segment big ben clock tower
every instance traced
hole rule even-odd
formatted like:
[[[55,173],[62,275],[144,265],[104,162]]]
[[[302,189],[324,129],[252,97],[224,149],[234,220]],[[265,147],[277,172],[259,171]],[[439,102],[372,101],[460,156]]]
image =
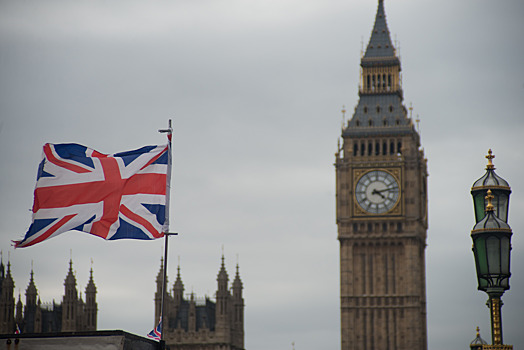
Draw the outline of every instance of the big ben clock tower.
[[[341,303],[341,330],[342,350],[427,350],[425,268],[425,252],[427,229],[427,170],[426,161],[420,143],[420,138],[404,105],[400,74],[401,69],[400,62],[392,43],[385,16],[383,0],[379,0],[374,26],[369,43],[361,60],[361,79],[359,89],[359,100],[352,117],[342,129],[343,143],[336,155],[337,216],[338,238],[340,243]]]

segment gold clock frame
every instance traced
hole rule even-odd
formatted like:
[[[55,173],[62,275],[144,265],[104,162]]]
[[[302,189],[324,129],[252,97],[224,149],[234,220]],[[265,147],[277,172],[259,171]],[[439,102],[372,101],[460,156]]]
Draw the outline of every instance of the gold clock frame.
[[[352,189],[353,209],[353,216],[368,217],[393,216],[401,216],[402,214],[403,191],[401,179],[402,181],[402,169],[399,167],[392,168],[361,168],[353,169],[353,185]],[[360,178],[371,171],[381,171],[386,172],[393,176],[397,182],[399,187],[399,195],[397,201],[391,210],[380,214],[370,213],[361,208],[357,201],[356,194],[356,186]]]

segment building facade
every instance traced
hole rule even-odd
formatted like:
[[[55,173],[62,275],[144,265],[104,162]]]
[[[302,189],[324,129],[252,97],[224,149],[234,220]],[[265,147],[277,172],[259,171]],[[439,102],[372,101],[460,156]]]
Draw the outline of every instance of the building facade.
[[[8,262],[6,272],[3,263],[0,264],[0,334],[13,334],[17,328],[23,333],[77,332],[82,331],[97,331],[97,318],[96,287],[94,283],[92,268],[90,272],[90,278],[85,290],[85,301],[78,295],[76,279],[72,267],[72,260],[70,260],[68,273],[64,282],[64,295],[61,303],[42,304],[35,284],[33,269],[30,274],[30,280],[25,292],[25,306],[22,302],[20,294],[15,306],[14,289],[15,285],[11,275],[10,263]]]
[[[379,0],[374,26],[365,52],[361,58],[361,74],[358,103],[350,120],[343,126],[342,133],[343,142],[336,154],[336,215],[340,248],[341,338],[342,350],[423,350],[427,349],[425,268],[425,251],[427,231],[427,162],[421,147],[419,135],[403,102],[403,94],[400,75],[401,65],[392,42],[386,20],[383,0]]]
[[[239,273],[238,264],[234,280],[229,289],[229,278],[224,263],[224,259],[222,255],[222,263],[217,278],[216,300],[214,301],[207,297],[200,300],[196,299],[194,293],[189,294],[189,299],[184,299],[184,286],[181,279],[180,267],[178,267],[176,280],[173,285],[171,292],[167,292],[165,300],[166,306],[166,315],[164,319],[164,338],[167,346],[183,350],[244,350],[244,302],[242,294],[243,286]],[[157,289],[155,296],[155,327],[161,315],[163,268],[163,262],[156,279]]]

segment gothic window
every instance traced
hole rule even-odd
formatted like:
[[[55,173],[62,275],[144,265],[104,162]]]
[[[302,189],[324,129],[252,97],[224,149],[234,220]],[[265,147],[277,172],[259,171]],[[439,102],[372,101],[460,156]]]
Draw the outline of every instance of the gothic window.
[[[383,122],[383,126],[388,126],[388,123],[386,119],[384,119]]]
[[[387,231],[387,223],[383,223],[382,226],[382,231],[385,232]]]
[[[372,91],[374,91],[376,86],[376,78],[374,74],[372,77]]]
[[[386,86],[386,74],[383,74],[382,85],[382,86],[385,90]]]
[[[373,121],[371,118],[368,122],[369,127],[370,126],[373,126]]]
[[[402,146],[401,142],[398,142],[397,147],[397,153],[400,154],[401,154],[401,150]]]
[[[358,232],[358,224],[353,224],[353,230],[355,233]]]
[[[379,155],[380,153],[380,144],[377,142],[375,145],[375,155]]]
[[[364,106],[363,111],[366,115],[368,112],[368,107],[366,106]]]
[[[355,143],[353,149],[353,156],[357,156],[358,152],[358,143]]]
[[[380,106],[377,106],[376,108],[376,112],[379,113],[380,113],[381,109]]]
[[[387,155],[387,142],[384,142],[383,144],[382,153],[383,155]]]
[[[363,142],[361,145],[361,151],[360,149],[361,156],[364,156],[365,154],[365,145]]]
[[[393,107],[391,104],[389,107],[389,112],[392,113],[393,111]]]
[[[371,86],[371,77],[368,73],[367,78],[366,90],[367,89],[369,90]]]
[[[372,154],[372,143],[368,143],[368,156],[371,156]]]
[[[355,123],[357,127],[360,126],[360,121],[358,120],[357,119]]]
[[[390,153],[391,155],[395,153],[394,147],[394,143],[392,141],[390,144]]]
[[[373,227],[371,223],[369,223],[368,222],[367,227],[368,232],[372,232],[373,231]]]
[[[397,232],[402,232],[402,223],[397,223]]]
[[[391,88],[392,83],[391,74],[389,74],[388,77],[388,90],[392,89]]]
[[[400,120],[398,119],[396,119],[396,125],[400,125]]]

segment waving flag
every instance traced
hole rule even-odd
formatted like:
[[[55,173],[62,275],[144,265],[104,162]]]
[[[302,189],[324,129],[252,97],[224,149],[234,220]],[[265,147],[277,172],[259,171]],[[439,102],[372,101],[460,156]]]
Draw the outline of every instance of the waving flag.
[[[159,341],[161,340],[162,324],[162,318],[161,316],[159,323],[156,328],[151,331],[151,332],[147,334],[148,337],[156,340]]]
[[[23,240],[15,242],[15,247],[27,247],[70,230],[76,230],[86,232],[108,240],[125,239],[153,239],[162,237],[166,215],[166,185],[168,166],[168,146],[146,146],[136,150],[107,155],[78,144],[46,144],[43,148],[43,158],[38,169],[37,180],[34,196],[32,223]]]

